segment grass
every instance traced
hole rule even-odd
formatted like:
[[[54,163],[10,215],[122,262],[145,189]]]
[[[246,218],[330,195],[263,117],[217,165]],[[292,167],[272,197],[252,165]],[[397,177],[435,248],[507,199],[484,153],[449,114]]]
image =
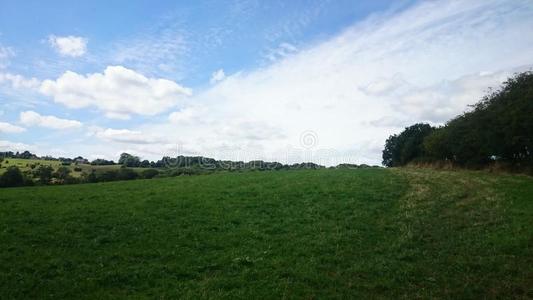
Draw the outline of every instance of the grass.
[[[36,165],[35,170],[40,165],[46,165],[50,166],[55,170],[62,166],[67,167],[71,170],[70,174],[74,177],[81,177],[83,173],[89,174],[93,170],[98,173],[103,172],[110,170],[116,170],[120,169],[122,165],[101,165],[79,164],[62,165],[60,161],[49,160],[33,159],[5,158],[0,164],[0,175],[4,173],[9,166],[15,166],[19,168],[22,172],[28,172],[32,171],[30,165]],[[140,173],[147,168],[129,168]],[[76,167],[82,170],[80,171],[75,171]]]
[[[0,298],[112,298],[123,297],[146,298],[401,298],[533,298],[533,274],[533,181],[531,177],[464,171],[449,172],[418,169],[360,169],[356,170],[334,170],[222,173],[211,175],[64,186],[14,188],[0,190]]]
[[[0,164],[0,174],[4,173],[6,169],[10,166],[14,166],[18,167],[22,171],[27,171],[31,170],[30,165],[34,164],[35,165],[41,164],[42,165],[48,165],[55,169],[61,166],[61,162],[59,161],[48,160],[32,159],[7,158],[5,158]]]

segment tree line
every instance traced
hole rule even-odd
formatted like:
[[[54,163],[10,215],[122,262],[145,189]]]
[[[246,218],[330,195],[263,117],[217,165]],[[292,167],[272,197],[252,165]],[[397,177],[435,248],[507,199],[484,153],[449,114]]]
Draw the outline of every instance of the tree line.
[[[209,174],[220,171],[236,172],[249,171],[270,171],[308,169],[324,169],[324,166],[310,162],[304,163],[284,164],[277,162],[269,162],[258,160],[245,162],[241,161],[219,160],[201,156],[184,156],[170,157],[166,156],[156,161],[142,160],[137,156],[122,152],[117,162],[111,160],[97,159],[90,162],[81,156],[74,158],[66,158],[40,157],[27,151],[23,152],[0,152],[0,167],[4,168],[2,160],[7,164],[7,169],[0,177],[0,187],[10,187],[34,185],[67,184],[105,182],[121,180],[147,179],[176,176]],[[9,164],[8,158],[30,159],[23,170]],[[367,168],[376,166],[349,164],[340,164],[334,168]],[[51,166],[38,160],[47,160],[58,161],[62,163],[55,169]]]
[[[391,135],[386,141],[382,156],[384,165],[390,167],[403,166],[410,163],[434,163],[446,162],[457,166],[469,168],[482,168],[490,165],[497,164],[507,169],[531,172],[533,168],[533,73],[530,71],[517,74],[505,81],[500,89],[491,91],[477,103],[472,105],[472,109],[450,120],[443,126],[434,127],[428,124],[418,123],[404,129],[401,133]]]

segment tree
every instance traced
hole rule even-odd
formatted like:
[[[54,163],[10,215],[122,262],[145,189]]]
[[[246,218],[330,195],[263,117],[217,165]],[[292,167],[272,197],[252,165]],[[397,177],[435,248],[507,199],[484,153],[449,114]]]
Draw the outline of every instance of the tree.
[[[25,181],[24,182],[24,177],[18,167],[14,166],[11,166],[7,168],[6,172],[0,176],[0,186],[3,187],[12,187],[23,186]]]
[[[39,178],[39,182],[42,184],[49,184],[52,178],[53,169],[51,166],[47,165],[41,165],[37,170],[36,174]]]
[[[384,149],[382,153],[382,159],[383,159],[382,163],[384,166],[391,167],[395,166],[396,163],[400,160],[399,156],[398,135],[394,134],[395,135],[392,135],[386,140]]]
[[[66,182],[64,181],[68,178],[71,171],[69,168],[62,166],[55,171],[53,175],[53,176],[59,180],[61,182]]]
[[[401,166],[406,164],[417,158],[423,157],[424,151],[423,143],[424,138],[433,132],[434,128],[428,124],[418,123],[404,129],[405,130],[398,135],[393,135],[388,138],[385,145],[382,156],[384,165],[390,167]]]
[[[525,72],[516,75],[505,81],[499,90],[492,90],[477,103],[473,105],[471,110],[460,115],[447,122],[445,126],[435,129],[426,124],[416,124],[407,128],[400,135],[392,135],[387,139],[383,153],[383,164],[387,166],[400,166],[417,159],[423,159],[449,161],[457,165],[468,167],[482,167],[494,161],[502,162],[514,169],[522,170],[533,167],[533,92],[533,72]]]
[[[110,160],[100,159],[96,159],[94,160],[89,164],[94,165],[113,165],[115,164],[114,161]]]
[[[424,139],[423,144],[424,150],[427,157],[432,160],[443,160],[445,161],[454,159],[450,149],[450,140],[448,132],[442,127],[436,129],[429,135]]]
[[[122,153],[118,161],[118,164],[121,164],[127,167],[137,167],[140,165],[140,161],[139,157],[126,153]]]

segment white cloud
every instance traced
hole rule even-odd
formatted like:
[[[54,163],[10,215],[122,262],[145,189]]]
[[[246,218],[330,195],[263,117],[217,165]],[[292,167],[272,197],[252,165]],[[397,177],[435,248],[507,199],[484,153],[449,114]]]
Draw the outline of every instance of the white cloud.
[[[0,132],[7,133],[20,133],[26,131],[26,129],[22,127],[10,124],[11,123],[4,122],[0,122]]]
[[[161,143],[165,141],[164,139],[159,137],[136,130],[122,129],[103,128],[97,127],[90,127],[89,130],[89,136],[95,136],[100,139],[111,142],[123,143],[132,144],[146,144]]]
[[[0,69],[6,68],[9,63],[10,58],[16,55],[14,51],[11,47],[7,47],[0,45]]]
[[[211,80],[210,78],[210,83],[214,84],[215,83],[221,81],[226,77],[223,69],[220,69],[212,73]]]
[[[134,37],[128,37],[115,43],[109,50],[107,54],[108,58],[113,64],[126,65],[130,66],[146,75],[164,74],[173,78],[182,78],[185,70],[184,61],[191,59],[188,55],[189,47],[185,38],[188,34],[182,27],[182,22],[179,17],[169,13],[166,17],[141,31],[136,33]]]
[[[82,75],[70,71],[66,72],[56,80],[45,80],[39,90],[44,94],[53,97],[55,102],[63,104],[71,108],[80,108],[93,106],[106,113],[107,117],[123,119],[128,118],[130,114],[135,114],[149,116],[163,112],[175,106],[182,98],[191,94],[190,90],[179,85],[172,81],[164,79],[148,78],[134,71],[121,66],[109,66],[101,73]]]
[[[48,39],[49,44],[60,54],[66,56],[77,57],[82,56],[86,53],[87,49],[87,44],[88,40],[86,38],[74,36],[67,36],[59,37],[61,36],[50,35]]]
[[[402,113],[426,122],[433,123],[443,123],[452,118],[461,112],[469,110],[469,105],[473,104],[480,100],[489,90],[489,88],[497,88],[509,77],[516,71],[524,71],[528,69],[527,65],[520,67],[492,73],[485,73],[469,74],[461,77],[454,80],[444,81],[431,86],[420,88],[414,88],[409,90],[399,97],[395,110],[399,113],[395,115],[400,117]]]
[[[34,147],[30,145],[22,143],[17,142],[13,142],[5,140],[0,140],[0,151],[12,151],[14,152],[19,151],[19,152],[28,150],[31,151],[35,148]]]
[[[188,107],[179,111],[173,112],[169,115],[168,120],[173,123],[176,124],[180,124],[178,123],[185,124],[194,122],[196,123],[200,123],[201,121],[200,119],[202,116],[204,110],[205,112],[205,108],[199,107]]]
[[[353,26],[329,40],[298,51],[282,58],[272,65],[255,71],[227,76],[224,80],[193,97],[190,101],[208,108],[191,123],[145,126],[145,130],[154,130],[179,139],[186,146],[201,145],[201,151],[211,153],[225,149],[240,149],[268,156],[278,152],[278,159],[283,160],[287,147],[299,148],[301,134],[309,130],[317,134],[320,149],[334,149],[340,157],[348,157],[352,162],[381,163],[381,147],[388,136],[404,126],[423,121],[439,124],[468,109],[467,105],[477,102],[489,86],[496,86],[515,70],[522,70],[530,64],[533,51],[533,35],[523,35],[524,28],[533,28],[533,4],[528,1],[494,1],[436,1],[420,3],[402,12],[374,17]],[[178,113],[171,115],[170,120],[192,119],[185,108]],[[256,130],[249,124],[266,124],[269,129]]]
[[[5,73],[0,73],[0,84],[5,83],[9,83],[12,88],[15,89],[35,89],[40,85],[40,81],[38,79],[34,78],[26,78],[23,76],[17,74]]]
[[[467,104],[474,104],[489,86],[497,86],[506,76],[531,64],[533,49],[533,35],[523,34],[533,29],[533,4],[529,1],[480,0],[476,1],[433,1],[416,4],[403,11],[374,16],[349,28],[326,41],[306,46],[298,43],[298,50],[290,47],[273,52],[275,64],[227,76],[223,80],[192,97],[178,110],[156,124],[145,124],[130,129],[101,129],[93,134],[105,143],[91,142],[79,147],[87,153],[103,153],[114,158],[121,151],[131,151],[155,159],[166,153],[173,155],[188,152],[219,158],[246,159],[260,158],[282,161],[319,161],[319,157],[307,155],[321,149],[333,162],[380,163],[382,147],[386,138],[406,126],[421,121],[440,123],[468,108]],[[189,92],[170,81],[172,96],[155,97],[153,80],[121,67],[110,67],[102,74],[80,75],[69,71],[56,80],[43,82],[41,91],[69,107],[95,107],[116,117],[126,117],[132,114],[151,115],[163,112],[179,103],[175,100]],[[157,53],[156,65],[147,60],[139,63],[159,68],[160,58],[170,54],[176,44],[165,38],[170,44]],[[317,141],[312,148],[301,149],[301,137],[305,132],[312,132]],[[137,54],[148,50],[150,40],[125,57],[129,64]],[[134,79],[115,79],[121,76]]]
[[[36,112],[32,111],[25,111],[20,113],[20,122],[27,126],[37,126],[54,129],[73,129],[82,127],[82,123],[78,121],[58,118],[54,116],[43,116]]]
[[[282,59],[296,53],[299,50],[293,45],[287,42],[279,44],[277,48],[271,49],[268,50],[267,54],[263,55],[271,62],[274,62],[280,59]]]

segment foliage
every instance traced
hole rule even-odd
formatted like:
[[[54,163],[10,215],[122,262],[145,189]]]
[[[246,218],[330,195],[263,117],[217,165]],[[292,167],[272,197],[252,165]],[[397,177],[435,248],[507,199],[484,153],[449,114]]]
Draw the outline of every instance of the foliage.
[[[111,160],[100,159],[96,159],[94,160],[89,164],[94,165],[114,165],[115,163],[115,162]]]
[[[141,172],[141,177],[145,179],[151,179],[158,175],[159,173],[160,172],[156,169],[146,169]]]
[[[118,164],[123,165],[129,167],[139,167],[140,163],[140,158],[127,153],[122,153],[118,161]]]
[[[71,171],[68,167],[62,166],[61,165],[53,174],[53,176],[62,182],[66,180],[69,176],[71,172]]]
[[[383,165],[390,167],[402,166],[416,158],[424,155],[424,148],[423,146],[424,138],[431,134],[435,129],[428,124],[418,123],[404,129],[405,130],[398,135],[393,135],[388,138],[385,144],[385,147],[383,151]]]
[[[51,166],[47,165],[40,165],[34,173],[39,179],[39,183],[42,184],[48,184],[50,183],[53,176],[53,172],[54,170]]]
[[[11,166],[7,168],[7,169],[0,177],[0,187],[12,187],[23,186],[25,182],[24,177],[21,172],[19,168],[15,166]]]

